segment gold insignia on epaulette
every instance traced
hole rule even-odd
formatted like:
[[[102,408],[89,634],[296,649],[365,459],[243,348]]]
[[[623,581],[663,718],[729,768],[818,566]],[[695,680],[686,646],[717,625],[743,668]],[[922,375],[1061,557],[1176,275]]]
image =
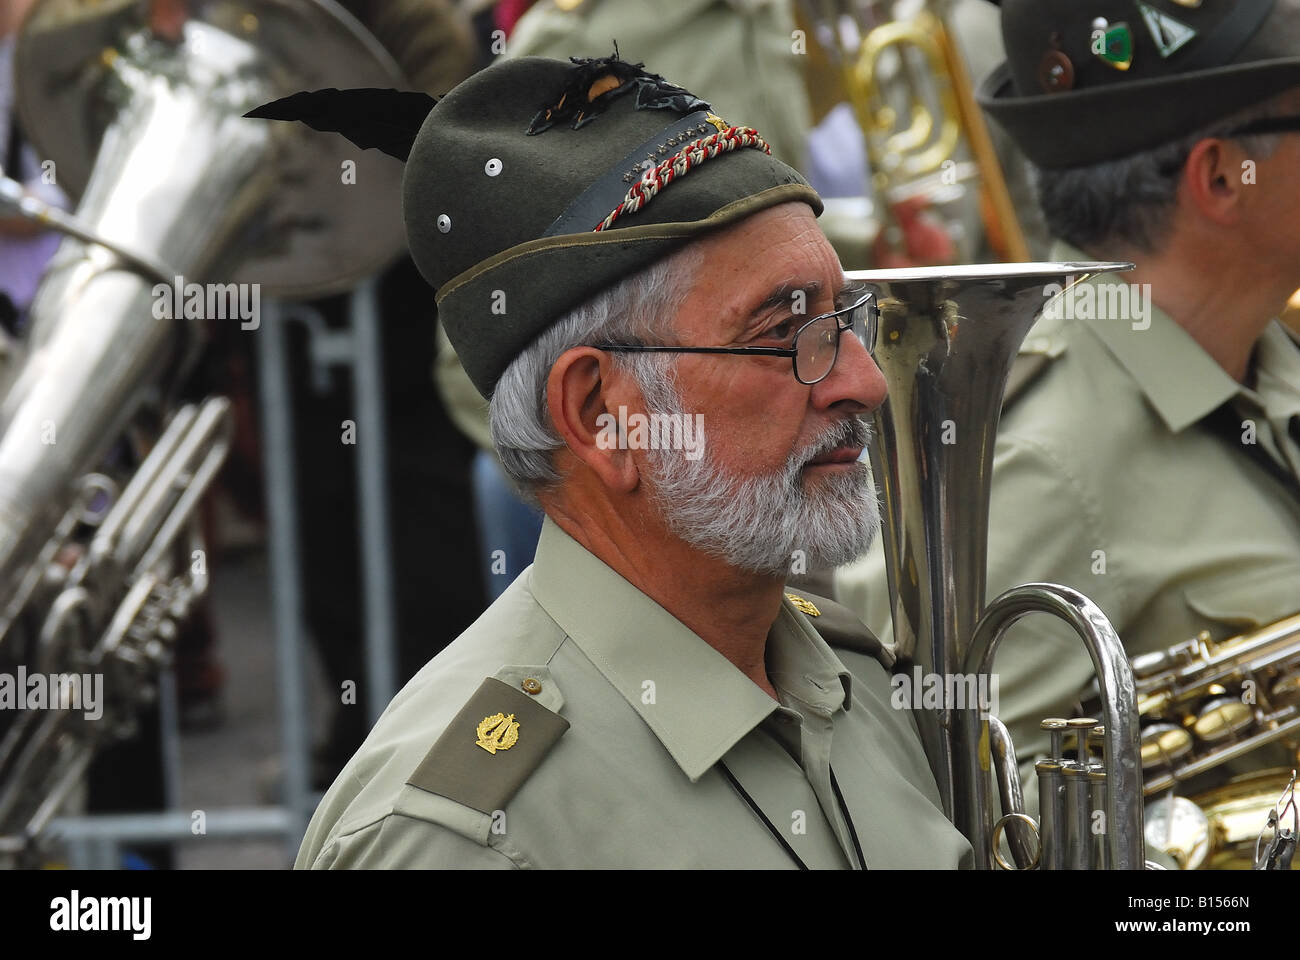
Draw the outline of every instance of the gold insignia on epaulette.
[[[717,115],[711,112],[707,112],[706,121],[714,126],[720,133],[725,131],[728,127],[727,122]]]
[[[477,737],[475,744],[493,755],[499,750],[508,750],[518,741],[520,724],[516,721],[513,713],[506,715],[499,712],[482,720],[476,728]]]
[[[784,594],[792,603],[796,608],[809,617],[819,617],[821,614],[820,610],[810,601],[800,596],[790,593]]]

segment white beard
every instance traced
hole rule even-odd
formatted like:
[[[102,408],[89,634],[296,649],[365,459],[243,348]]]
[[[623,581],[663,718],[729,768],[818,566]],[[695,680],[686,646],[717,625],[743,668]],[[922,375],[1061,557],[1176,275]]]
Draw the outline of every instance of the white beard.
[[[735,477],[716,464],[707,443],[702,457],[691,461],[681,451],[648,449],[649,482],[669,530],[696,549],[722,559],[735,568],[764,575],[786,576],[795,557],[803,559],[807,570],[840,566],[865,554],[880,529],[879,503],[867,463],[858,462],[850,469],[816,481],[805,478],[804,469],[813,458],[842,446],[868,444],[872,435],[868,423],[852,417],[827,429],[820,437],[792,455],[780,470],[754,477]],[[671,386],[660,380],[644,397],[651,412],[677,413],[680,404]]]

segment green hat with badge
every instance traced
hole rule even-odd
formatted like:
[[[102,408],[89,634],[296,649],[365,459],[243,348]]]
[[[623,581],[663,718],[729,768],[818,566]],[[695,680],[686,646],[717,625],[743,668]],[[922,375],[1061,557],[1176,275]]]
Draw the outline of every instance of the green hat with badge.
[[[1211,122],[1256,104],[1300,84],[1300,0],[1002,0],[1002,30],[1008,59],[980,85],[978,103],[1005,128],[1032,162],[1045,169],[1080,167],[1120,158],[1178,140]]]
[[[774,158],[758,130],[730,124],[713,114],[707,102],[639,65],[619,59],[612,57],[565,62],[541,58],[505,60],[478,72],[437,101],[422,94],[379,90],[328,90],[294,95],[249,112],[252,117],[300,120],[318,129],[339,131],[362,147],[377,147],[404,160],[403,209],[411,255],[426,280],[436,289],[439,317],[471,380],[486,398],[508,365],[538,334],[565,313],[694,238],[786,201],[803,201],[821,214],[821,200],[798,172]]]

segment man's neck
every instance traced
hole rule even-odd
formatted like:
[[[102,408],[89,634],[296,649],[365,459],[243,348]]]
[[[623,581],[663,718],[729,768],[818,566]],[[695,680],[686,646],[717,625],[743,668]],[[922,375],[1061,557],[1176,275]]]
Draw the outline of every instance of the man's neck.
[[[592,511],[549,503],[546,512],[561,529],[643,593],[651,598],[717,651],[775,700],[779,698],[767,675],[765,659],[767,635],[779,612],[785,579],[742,572],[713,557],[706,556],[661,529],[633,521],[602,503]]]
[[[1246,264],[1231,262],[1230,258],[1174,245],[1155,254],[1127,251],[1120,253],[1118,258],[1136,261],[1138,268],[1123,275],[1125,283],[1150,284],[1153,303],[1180,325],[1235,381],[1248,384],[1252,354],[1256,342],[1285,304],[1289,293],[1282,289],[1287,285],[1264,278],[1254,281]]]

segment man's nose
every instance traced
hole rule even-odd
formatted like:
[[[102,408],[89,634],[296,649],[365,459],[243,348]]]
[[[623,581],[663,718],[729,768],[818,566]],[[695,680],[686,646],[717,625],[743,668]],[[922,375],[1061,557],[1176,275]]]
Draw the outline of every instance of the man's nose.
[[[828,408],[841,403],[852,403],[863,412],[875,410],[885,401],[887,388],[883,374],[860,339],[850,331],[842,331],[838,353],[833,369],[827,377],[812,388],[812,402],[819,408]]]

